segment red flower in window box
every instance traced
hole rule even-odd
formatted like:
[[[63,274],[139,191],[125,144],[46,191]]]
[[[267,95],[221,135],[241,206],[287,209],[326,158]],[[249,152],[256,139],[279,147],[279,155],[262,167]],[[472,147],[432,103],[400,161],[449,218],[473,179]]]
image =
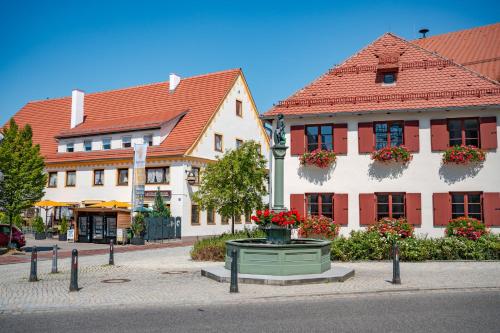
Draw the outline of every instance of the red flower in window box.
[[[371,159],[380,162],[389,162],[393,161],[397,162],[401,162],[405,164],[412,160],[412,156],[408,149],[404,146],[398,146],[396,147],[385,147],[376,151],[371,154]]]
[[[297,227],[302,220],[297,210],[293,210],[281,212],[277,212],[267,209],[263,210],[265,211],[258,210],[255,215],[250,218],[259,226],[263,228],[273,225],[282,227],[293,228]]]
[[[304,219],[300,224],[299,229],[299,233],[300,237],[309,238],[320,238],[333,239],[339,234],[339,230],[340,226],[337,224],[335,224],[333,220],[327,217],[323,216],[311,216]]]
[[[312,165],[321,168],[327,168],[331,166],[336,160],[336,154],[332,151],[318,149],[311,152],[306,152],[300,156],[300,163],[303,165]]]
[[[460,237],[467,238],[471,240],[476,240],[485,235],[490,233],[482,222],[474,218],[464,217],[460,217],[455,219],[450,220],[446,228],[445,232],[446,236],[451,237]]]
[[[460,146],[454,146],[445,151],[443,155],[443,163],[447,164],[450,163],[461,164],[476,163],[480,163],[485,161],[486,155],[485,151],[481,150],[481,149],[474,146],[468,145],[462,145]]]

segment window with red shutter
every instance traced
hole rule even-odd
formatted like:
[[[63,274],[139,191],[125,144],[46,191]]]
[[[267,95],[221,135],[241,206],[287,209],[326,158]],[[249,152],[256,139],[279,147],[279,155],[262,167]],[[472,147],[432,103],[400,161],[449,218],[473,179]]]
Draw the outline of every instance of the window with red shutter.
[[[483,195],[483,203],[484,221],[485,225],[490,226],[500,226],[500,193],[496,192],[484,192]]]
[[[290,151],[291,155],[301,155],[304,153],[305,149],[305,134],[304,125],[298,125],[294,126],[291,126],[291,147]]]
[[[405,216],[405,197],[404,193],[376,193],[376,215],[377,221],[385,217],[394,218],[400,218]]]
[[[410,121],[405,121],[404,124],[404,144],[408,149],[411,152],[418,152],[419,150],[419,121],[417,120],[414,120]]]
[[[343,225],[348,225],[348,194],[344,194],[336,193],[333,200],[334,204],[334,220],[336,224]]]
[[[442,151],[448,149],[449,145],[449,137],[447,123],[447,119],[431,119],[431,147],[432,151]]]
[[[389,122],[375,122],[374,126],[375,144],[375,151],[386,147],[397,147],[403,145],[404,136],[403,131],[404,127],[402,121],[391,121]]]
[[[369,122],[365,123],[358,123],[358,149],[359,153],[369,153],[373,152],[374,148],[374,141],[373,124],[372,122]]]
[[[345,124],[334,124],[334,152],[337,154],[347,154],[348,150],[348,131],[347,124],[343,123]]]
[[[480,128],[481,148],[486,149],[496,149],[498,145],[497,140],[497,128],[496,117],[481,117],[480,120]]]
[[[408,223],[415,225],[420,225],[421,223],[421,194],[419,193],[406,193],[406,216]]]
[[[295,209],[299,212],[300,216],[305,216],[305,198],[304,194],[290,194],[290,210]]]
[[[306,195],[306,205],[307,207],[306,212],[308,216],[319,216],[321,215],[329,218],[334,219],[334,215],[333,214],[334,210],[333,205],[334,207],[333,194],[331,193],[311,193]]]
[[[450,195],[449,193],[433,193],[433,197],[434,223],[435,226],[446,226],[451,218],[451,209],[452,211]]]
[[[375,205],[376,201],[374,193],[360,193],[359,196],[360,221],[360,225],[368,225],[376,223]]]

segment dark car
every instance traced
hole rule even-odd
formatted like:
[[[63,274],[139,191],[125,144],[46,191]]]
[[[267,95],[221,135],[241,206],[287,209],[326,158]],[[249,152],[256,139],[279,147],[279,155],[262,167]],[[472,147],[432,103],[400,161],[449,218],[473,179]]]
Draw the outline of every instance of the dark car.
[[[12,229],[12,243],[14,243],[17,248],[20,248],[26,245],[26,243],[24,235],[17,227],[13,226]],[[0,247],[7,247],[9,239],[10,230],[9,225],[5,224],[0,224]]]

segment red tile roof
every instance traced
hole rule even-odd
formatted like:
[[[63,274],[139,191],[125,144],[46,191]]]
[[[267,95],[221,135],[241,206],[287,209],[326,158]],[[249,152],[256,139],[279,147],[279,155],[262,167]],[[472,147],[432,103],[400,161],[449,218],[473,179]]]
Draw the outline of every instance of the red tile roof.
[[[278,114],[293,115],[350,112],[363,112],[381,110],[411,109],[500,104],[500,84],[453,62],[390,33],[386,33],[378,39],[337,67],[328,72],[284,101],[280,102],[264,114],[263,118],[272,117]],[[398,69],[396,84],[388,86],[381,83],[383,71],[387,71],[389,66]]]
[[[436,52],[445,57],[451,59],[496,81],[500,81],[500,23],[465,30],[414,40],[413,43],[429,50]]]
[[[114,132],[134,129],[158,127],[163,123],[178,116],[183,116],[161,145],[148,149],[148,156],[161,156],[184,155],[195,142],[241,73],[239,68],[182,79],[174,92],[169,93],[169,82],[163,82],[110,91],[86,94],[84,102],[85,122],[70,130],[71,97],[30,102],[14,115],[16,122],[21,125],[29,123],[33,129],[33,139],[35,143],[40,144],[42,153],[45,157],[47,163],[84,160],[98,160],[114,158],[132,158],[132,149],[123,149],[88,152],[58,153],[56,137],[87,135],[106,132]]]

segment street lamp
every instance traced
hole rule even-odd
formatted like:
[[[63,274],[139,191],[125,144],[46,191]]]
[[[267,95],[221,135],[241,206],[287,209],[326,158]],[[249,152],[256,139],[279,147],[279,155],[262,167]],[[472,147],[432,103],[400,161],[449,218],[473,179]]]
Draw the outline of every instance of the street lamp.
[[[0,171],[0,181],[1,183],[4,179],[4,176],[1,170]],[[0,133],[0,144],[1,144],[4,138],[3,134]]]

